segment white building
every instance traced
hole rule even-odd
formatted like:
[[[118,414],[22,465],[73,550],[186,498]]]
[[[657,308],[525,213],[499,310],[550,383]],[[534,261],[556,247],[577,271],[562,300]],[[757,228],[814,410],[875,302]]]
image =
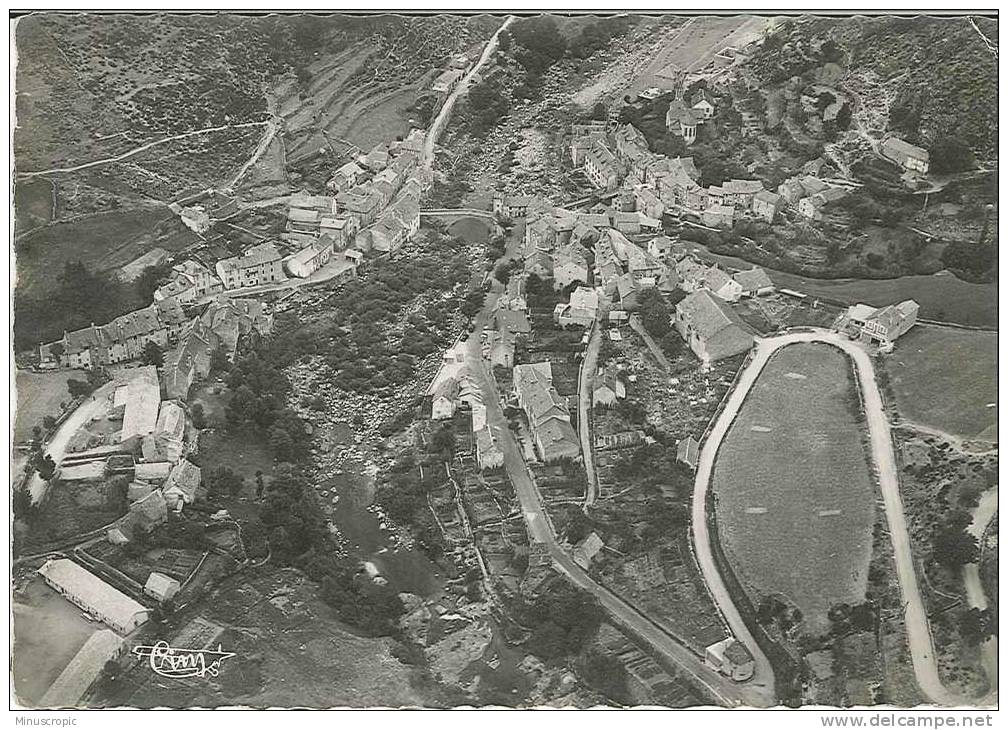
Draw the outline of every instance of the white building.
[[[144,593],[161,603],[172,599],[181,590],[181,586],[178,580],[158,572],[151,572],[144,587]]]
[[[148,620],[148,609],[116,589],[71,560],[64,558],[48,560],[38,571],[47,584],[76,606],[95,619],[101,621],[121,634],[127,634]]]

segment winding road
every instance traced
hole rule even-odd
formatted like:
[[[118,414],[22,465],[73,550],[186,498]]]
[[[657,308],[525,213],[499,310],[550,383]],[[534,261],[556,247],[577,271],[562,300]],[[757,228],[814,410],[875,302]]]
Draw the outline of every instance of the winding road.
[[[711,548],[711,541],[718,538],[708,532],[706,514],[707,496],[715,458],[720,445],[762,369],[776,351],[790,344],[821,342],[836,346],[850,357],[855,365],[867,422],[872,453],[887,517],[897,573],[905,606],[905,623],[914,670],[918,684],[927,699],[937,705],[950,706],[970,703],[950,692],[940,680],[927,614],[918,584],[906,519],[903,508],[889,423],[877,385],[871,356],[860,345],[833,331],[818,329],[811,329],[758,340],[749,364],[743,371],[701,449],[696,476],[692,509],[692,525],[694,546],[703,576],[736,638],[744,643],[756,660],[756,678],[772,685],[773,669],[739,614],[716,566]]]

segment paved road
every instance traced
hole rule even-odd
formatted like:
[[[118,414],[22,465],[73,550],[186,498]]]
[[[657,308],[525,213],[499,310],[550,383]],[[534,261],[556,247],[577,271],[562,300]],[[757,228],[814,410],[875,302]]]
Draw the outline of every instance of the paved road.
[[[972,513],[972,521],[967,530],[980,543],[988,526],[998,511],[998,489],[996,485],[983,493],[977,506]],[[981,661],[989,682],[988,694],[980,702],[984,705],[993,705],[997,703],[998,640],[996,634],[981,645]],[[963,567],[963,578],[969,605],[983,610],[988,607],[988,601],[980,577],[978,563],[971,563]]]
[[[474,332],[465,342],[467,359],[471,366],[470,371],[479,384],[487,410],[487,421],[499,441],[505,460],[505,467],[515,488],[531,540],[545,546],[557,569],[566,575],[571,582],[594,596],[612,619],[647,643],[667,661],[683,670],[708,692],[720,704],[727,706],[769,706],[775,704],[775,698],[762,687],[754,687],[749,683],[736,683],[706,666],[700,657],[692,652],[632,606],[595,581],[575,563],[557,541],[514,434],[510,430],[500,404],[498,389],[482,358],[479,334],[490,320],[495,302],[503,291],[503,286],[493,278],[492,289],[476,319]],[[520,237],[512,236],[502,261],[513,255],[520,247]]]
[[[446,99],[434,121],[431,125],[426,136],[423,151],[423,159],[425,166],[429,169],[433,168],[434,158],[434,147],[447,120],[450,116],[454,105],[460,95],[466,91],[474,75],[490,59],[497,47],[499,34],[515,21],[514,16],[508,16],[502,24],[488,41],[479,60],[465,76],[460,81]]]
[[[693,536],[696,553],[704,577],[732,630],[757,659],[756,677],[772,685],[772,670],[734,605],[714,562],[709,542],[717,537],[708,534],[705,508],[707,491],[717,450],[749,391],[763,367],[776,350],[793,343],[824,342],[837,346],[850,356],[855,364],[862,394],[873,456],[878,476],[894,551],[895,564],[905,606],[905,622],[915,674],[920,688],[930,701],[945,707],[965,702],[946,689],[940,680],[927,616],[917,580],[910,540],[901,498],[889,423],[876,382],[872,359],[865,349],[836,332],[816,329],[758,340],[753,358],[743,373],[701,450],[693,499]]]
[[[578,427],[587,479],[587,489],[584,504],[585,510],[593,505],[598,493],[598,483],[594,463],[591,421],[592,397],[593,391],[592,384],[597,365],[598,356],[602,339],[602,329],[595,320],[592,326],[591,333],[580,372],[579,383],[579,404]]]
[[[75,432],[95,415],[105,410],[105,401],[113,392],[118,385],[115,380],[102,386],[94,392],[93,397],[86,400],[60,424],[53,436],[43,447],[43,451],[51,456],[57,466],[65,455],[67,446]],[[30,481],[28,487],[31,494],[33,503],[38,503],[45,495],[48,485],[36,471]]]

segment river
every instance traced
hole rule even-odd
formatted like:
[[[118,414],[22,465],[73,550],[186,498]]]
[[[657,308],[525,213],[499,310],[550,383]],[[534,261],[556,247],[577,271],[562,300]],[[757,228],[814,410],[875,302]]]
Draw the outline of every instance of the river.
[[[444,577],[438,567],[418,549],[395,548],[392,532],[382,527],[380,519],[367,509],[373,502],[375,491],[374,477],[368,473],[364,462],[349,458],[341,468],[341,473],[332,475],[321,487],[332,490],[340,498],[331,511],[332,522],[346,538],[348,551],[363,563],[370,562],[395,591],[413,593],[426,599],[440,598],[444,587]],[[345,448],[353,443],[351,427],[339,423],[334,432],[334,449]]]
[[[874,306],[880,306],[913,298],[920,306],[920,318],[976,327],[996,328],[998,322],[997,283],[977,284],[964,281],[947,272],[930,275],[913,275],[887,279],[821,279],[763,267],[778,288],[789,288],[809,295],[854,303],[861,302]],[[716,262],[729,269],[752,268],[753,263],[737,257],[713,253],[703,244],[695,244],[698,256]]]

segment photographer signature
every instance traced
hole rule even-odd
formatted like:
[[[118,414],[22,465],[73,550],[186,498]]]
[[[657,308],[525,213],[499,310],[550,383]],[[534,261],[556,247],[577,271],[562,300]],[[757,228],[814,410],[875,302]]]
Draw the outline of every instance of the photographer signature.
[[[199,649],[178,649],[170,647],[166,641],[159,641],[153,645],[138,645],[131,650],[138,658],[149,658],[150,668],[157,674],[164,677],[173,678],[204,677],[208,675],[217,677],[223,660],[235,656],[234,653],[222,651],[219,643],[217,650]]]

